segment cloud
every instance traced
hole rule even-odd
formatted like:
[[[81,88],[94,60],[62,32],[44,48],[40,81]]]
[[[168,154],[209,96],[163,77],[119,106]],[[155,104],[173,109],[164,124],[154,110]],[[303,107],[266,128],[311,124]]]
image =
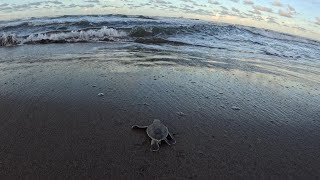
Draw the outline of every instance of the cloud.
[[[79,6],[77,5],[73,3],[69,5],[65,8],[74,8]]]
[[[46,3],[58,4],[56,5],[60,4],[59,5],[64,3],[61,2],[56,0],[54,1],[46,1]]]
[[[203,4],[199,4],[198,2],[191,0],[180,0],[186,3],[190,3],[194,6],[202,7],[206,7],[207,6]],[[190,5],[184,4],[181,5],[184,6],[188,6]],[[176,6],[175,9],[177,8]]]
[[[224,10],[228,10],[228,8],[224,6],[219,6]]]
[[[30,3],[27,5],[32,6],[38,6],[42,4],[44,2],[32,2],[34,3]]]
[[[294,14],[295,15],[297,13],[294,7],[293,7],[289,5],[288,6],[286,10],[280,9],[278,12],[279,15],[285,17],[292,18]]]
[[[150,3],[163,4],[161,5],[173,4],[170,2],[168,2],[164,0],[151,0]],[[190,2],[192,2],[191,0]]]
[[[253,5],[255,3],[251,0],[245,0],[242,2],[246,5]]]
[[[283,6],[281,2],[277,0],[273,1],[272,4],[273,6],[282,7]]]
[[[276,20],[276,19],[277,18],[273,17],[270,16],[266,18],[267,20],[267,22],[272,23],[279,24]]]
[[[257,10],[253,10],[255,11],[248,11],[253,14],[261,15],[261,12]]]
[[[193,2],[194,7],[195,6],[206,7],[206,5],[200,4],[196,3],[198,2]]]
[[[192,6],[187,4],[183,4],[182,6],[187,9],[192,9],[194,7]]]
[[[227,15],[231,15],[228,11],[222,10],[221,12],[220,10],[220,15],[224,16]]]
[[[210,15],[213,13],[207,10],[202,9],[198,9],[196,10],[191,11],[191,13],[203,15]]]
[[[93,4],[87,4],[85,5],[80,5],[77,7],[87,8],[91,8],[96,6]]]
[[[4,3],[2,4],[0,4],[0,11],[11,11],[12,9],[13,8],[8,5],[10,4]]]
[[[236,3],[240,2],[238,1],[240,0],[229,0],[232,1]]]
[[[181,0],[181,1],[189,3],[194,3],[194,1],[192,0]]]
[[[18,5],[15,4],[11,5],[13,10],[16,11],[23,11],[23,10],[32,8],[30,4],[24,4]]]
[[[13,8],[8,6],[4,7],[0,7],[0,11],[11,12]]]
[[[258,21],[264,21],[264,19],[260,16],[256,15],[258,16],[253,16],[252,19]]]
[[[52,8],[57,7],[59,8],[64,7],[63,3],[61,1],[55,0],[48,0],[46,1],[32,2],[24,4],[5,4],[1,4],[0,7],[0,11],[24,11],[32,9],[45,8]],[[59,5],[59,7],[57,6],[51,6],[54,5]]]
[[[291,12],[286,10],[281,10],[281,8],[278,12],[279,15],[285,17],[292,18],[292,13]]]
[[[253,6],[253,9],[256,11],[262,11],[271,13],[272,11],[272,9],[267,7],[256,5],[258,6]]]
[[[1,4],[0,3],[0,8],[5,7],[10,5],[6,3],[5,3]]]
[[[232,6],[232,11],[239,13],[240,11],[237,9],[233,7]]]
[[[210,4],[219,5],[220,3],[218,1],[214,0],[208,0],[209,5]]]
[[[207,7],[207,6],[203,4],[199,4],[198,2],[191,0],[180,0],[186,3],[191,3],[193,6],[194,9],[194,6],[201,7]],[[190,5],[187,4],[181,4],[183,6],[185,7]],[[178,7],[175,7],[172,9],[176,9]],[[210,3],[211,1],[212,0],[207,1]],[[157,1],[155,0],[150,0],[153,1]],[[166,3],[170,3],[171,4],[170,2],[166,2]],[[162,0],[161,0],[159,1],[164,1]],[[194,11],[196,11],[195,9]]]
[[[297,29],[301,31],[306,31],[308,30],[304,28],[299,26],[291,26],[291,28]]]
[[[252,16],[252,14],[248,13],[242,13],[243,16],[247,16],[245,17],[248,18]]]
[[[296,12],[295,8],[294,8],[288,4],[288,9],[293,12],[295,13]]]
[[[86,0],[83,2],[94,3],[100,3],[100,1],[98,0]]]
[[[315,24],[320,25],[320,17],[316,17],[316,21]]]

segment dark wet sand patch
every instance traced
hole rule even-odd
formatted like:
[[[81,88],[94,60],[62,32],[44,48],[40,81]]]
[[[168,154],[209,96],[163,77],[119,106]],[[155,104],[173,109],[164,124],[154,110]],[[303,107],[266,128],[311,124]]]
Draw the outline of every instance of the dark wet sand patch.
[[[25,64],[28,68],[24,69],[23,65],[8,64],[1,72],[0,85],[0,176],[5,177],[41,177],[113,179],[117,178],[130,179],[155,179],[206,179],[213,176],[220,177],[245,177],[254,176],[262,178],[274,177],[315,178],[319,176],[320,158],[319,154],[320,144],[319,134],[320,126],[319,98],[314,88],[301,82],[291,85],[289,80],[274,76],[247,72],[217,70],[208,68],[163,66],[147,67],[119,65],[106,62],[56,62]],[[170,146],[162,144],[159,152],[150,152],[150,141],[144,133],[130,130],[133,124],[147,124],[156,118],[161,119],[175,136],[177,144]],[[101,92],[105,96],[97,96]]]

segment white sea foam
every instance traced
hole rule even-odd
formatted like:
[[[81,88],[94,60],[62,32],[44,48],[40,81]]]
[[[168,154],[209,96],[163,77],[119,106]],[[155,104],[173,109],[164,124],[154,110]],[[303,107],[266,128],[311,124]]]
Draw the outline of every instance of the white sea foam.
[[[13,46],[17,44],[19,44],[20,40],[21,42],[20,38],[19,38],[14,34],[2,34],[2,36],[0,36],[0,46]]]
[[[99,41],[104,40],[107,38],[111,39],[109,40],[115,40],[112,38],[116,38],[121,37],[128,35],[126,33],[112,28],[102,27],[101,29],[95,30],[83,30],[79,31],[63,32],[52,32],[46,33],[32,34],[25,38],[21,37],[18,37],[14,34],[3,34],[0,38],[0,46],[11,46],[19,44],[35,43],[39,42],[52,41],[76,42],[83,41]]]
[[[125,32],[117,31],[118,30],[112,28],[102,27],[101,29],[97,30],[90,30],[84,31],[86,30],[77,31],[65,32],[53,33],[37,34],[33,34],[27,37],[22,43],[31,42],[35,42],[43,40],[51,40],[55,41],[64,40],[69,42],[86,41],[93,41],[102,40],[103,38],[107,38],[127,36]]]

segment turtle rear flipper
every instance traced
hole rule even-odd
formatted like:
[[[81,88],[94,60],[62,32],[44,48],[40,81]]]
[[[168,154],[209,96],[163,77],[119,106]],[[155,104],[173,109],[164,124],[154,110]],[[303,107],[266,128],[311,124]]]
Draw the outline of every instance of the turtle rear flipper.
[[[176,141],[171,134],[172,133],[168,133],[168,135],[165,139],[165,142],[169,145],[175,144],[176,142]]]
[[[158,151],[160,147],[157,141],[156,140],[152,140],[151,142],[151,146],[150,150],[153,151]]]
[[[134,125],[133,124],[132,129],[145,129],[149,126],[144,126]]]

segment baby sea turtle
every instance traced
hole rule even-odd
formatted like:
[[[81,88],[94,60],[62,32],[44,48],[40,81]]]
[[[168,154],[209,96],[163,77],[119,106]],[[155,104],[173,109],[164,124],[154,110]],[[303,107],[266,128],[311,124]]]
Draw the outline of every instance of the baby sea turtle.
[[[151,151],[158,151],[160,147],[159,146],[159,145],[163,139],[168,145],[171,145],[176,143],[176,142],[172,135],[170,133],[167,127],[161,123],[161,121],[157,119],[155,119],[151,125],[147,126],[142,126],[136,125],[132,126],[133,129],[137,129],[135,128],[142,129],[146,129],[147,135],[152,139],[151,142]]]

